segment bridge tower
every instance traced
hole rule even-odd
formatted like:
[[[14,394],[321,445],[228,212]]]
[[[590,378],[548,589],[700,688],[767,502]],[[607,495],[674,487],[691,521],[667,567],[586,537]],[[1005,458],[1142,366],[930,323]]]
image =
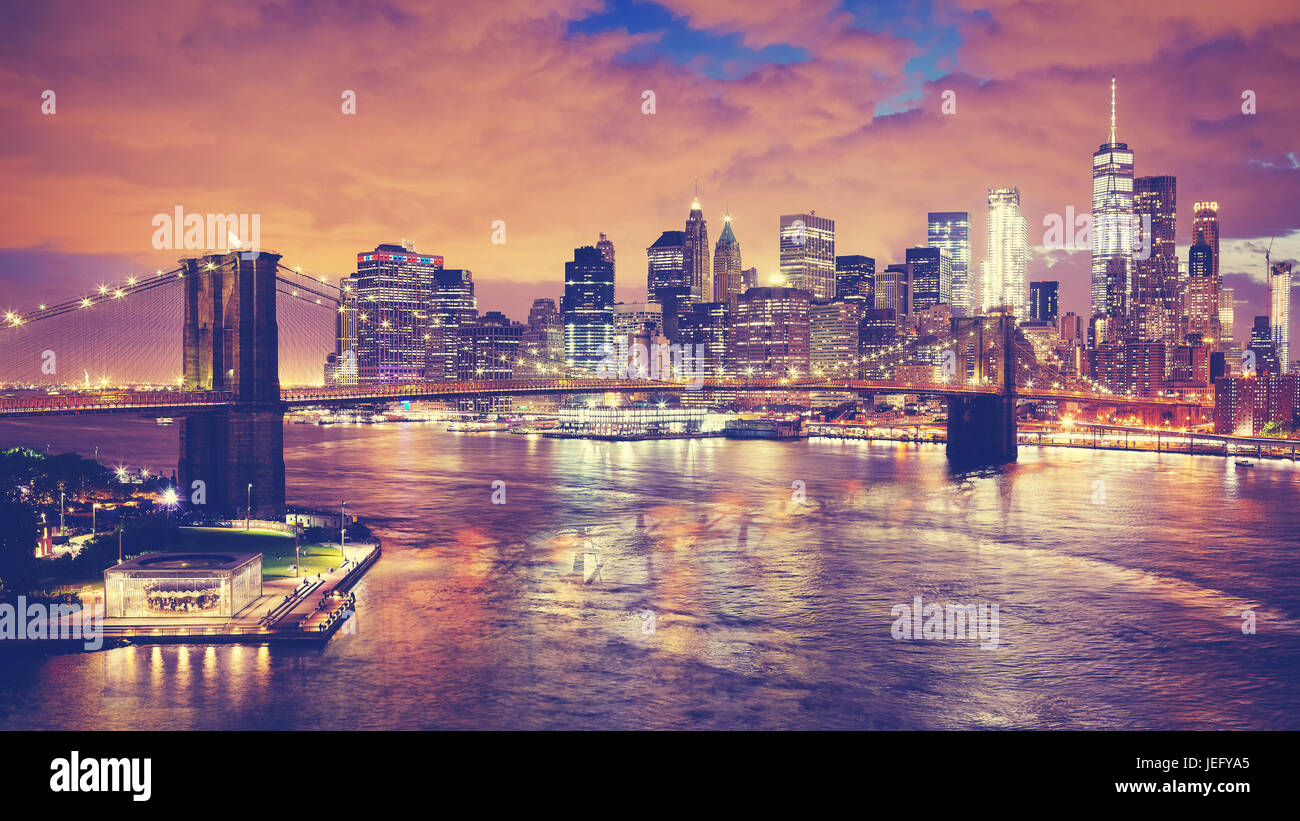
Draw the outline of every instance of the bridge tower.
[[[969,385],[997,385],[999,393],[987,395],[953,395],[948,398],[947,453],[950,461],[959,465],[998,464],[1017,460],[1017,446],[1014,342],[1015,318],[1007,315],[993,316],[952,319],[953,336],[958,348],[957,364],[960,373],[967,376]]]
[[[251,496],[251,516],[280,519],[285,506],[285,475],[283,455],[283,407],[280,397],[276,303],[277,267],[280,257],[275,253],[239,251],[181,260],[184,279],[183,384],[186,389],[231,392],[235,405],[227,410],[187,416],[181,427],[178,477],[192,507],[217,517],[236,518],[246,514]]]

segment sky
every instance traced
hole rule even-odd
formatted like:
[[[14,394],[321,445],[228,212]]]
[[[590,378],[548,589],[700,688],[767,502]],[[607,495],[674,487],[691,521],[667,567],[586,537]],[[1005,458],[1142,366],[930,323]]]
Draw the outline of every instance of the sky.
[[[1225,284],[1236,289],[1238,338],[1265,307],[1263,252],[1273,237],[1273,259],[1300,258],[1300,9],[1294,2],[1007,0],[887,3],[858,0],[497,0],[477,4],[404,0],[269,0],[257,3],[17,3],[0,1],[0,309],[25,310],[170,264],[188,252],[154,248],[154,215],[171,212],[260,214],[261,245],[307,271],[336,277],[354,271],[356,252],[404,239],[474,274],[480,307],[524,320],[532,298],[562,293],[563,263],[604,231],[615,244],[618,299],[644,299],[647,248],[663,230],[682,230],[697,182],[712,242],[728,208],[746,267],[776,273],[779,215],[812,210],[837,222],[837,253],[873,255],[879,270],[925,240],[927,211],[970,211],[975,269],[983,258],[987,188],[1018,186],[1033,247],[1028,278],[1062,281],[1061,310],[1087,314],[1089,253],[1043,250],[1044,218],[1091,210],[1091,154],[1107,137],[1110,77],[1118,78],[1118,136],[1135,151],[1136,174],[1177,176],[1179,253],[1185,260],[1195,200],[1219,202]],[[355,92],[355,114],[343,113],[346,91]],[[1252,92],[1256,113],[1242,112],[1246,91]],[[942,113],[945,96],[956,101],[956,114]]]

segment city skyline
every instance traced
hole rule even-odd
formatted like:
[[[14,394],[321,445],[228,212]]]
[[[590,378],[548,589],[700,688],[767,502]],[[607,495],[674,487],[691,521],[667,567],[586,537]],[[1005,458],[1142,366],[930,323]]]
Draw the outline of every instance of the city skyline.
[[[762,285],[779,266],[774,227],[780,214],[814,208],[837,219],[837,252],[867,254],[887,265],[924,242],[925,214],[938,207],[983,214],[982,192],[1004,181],[1022,189],[1031,250],[1027,278],[1061,280],[1063,310],[1081,311],[1088,275],[1087,253],[1042,250],[1042,217],[1090,207],[1077,157],[1096,149],[1112,77],[1120,77],[1121,136],[1137,153],[1136,173],[1179,176],[1185,199],[1222,202],[1224,283],[1235,288],[1245,318],[1268,312],[1262,248],[1276,234],[1273,260],[1300,257],[1292,147],[1284,139],[1300,115],[1277,77],[1286,15],[1282,10],[1147,12],[1153,22],[1188,22],[1186,33],[1160,60],[1153,44],[1122,52],[1118,43],[1085,50],[1074,40],[1056,44],[1058,67],[1043,46],[1053,35],[994,52],[987,25],[945,11],[881,13],[833,20],[830,4],[809,9],[818,31],[780,30],[780,4],[762,6],[745,19],[684,3],[664,22],[637,20],[617,3],[598,13],[567,8],[545,17],[540,10],[501,30],[471,61],[479,68],[530,31],[571,60],[593,59],[600,68],[585,80],[606,113],[600,128],[564,132],[567,140],[597,138],[610,145],[580,152],[588,168],[575,176],[565,164],[525,170],[513,159],[522,147],[448,86],[431,90],[429,107],[462,111],[459,121],[484,138],[476,149],[456,141],[459,163],[419,161],[434,198],[408,186],[399,194],[386,161],[410,143],[405,129],[382,138],[371,129],[390,112],[421,98],[409,81],[366,89],[359,79],[325,91],[326,72],[310,72],[305,83],[322,86],[317,111],[265,88],[239,95],[247,126],[281,114],[311,125],[326,149],[355,154],[357,129],[368,130],[364,152],[337,173],[305,175],[321,152],[299,158],[294,140],[267,137],[236,174],[227,159],[197,166],[190,159],[215,139],[237,141],[222,125],[193,147],[172,140],[149,158],[167,176],[137,175],[136,130],[157,120],[148,101],[94,94],[100,73],[79,73],[52,116],[40,114],[41,91],[58,87],[57,60],[104,61],[108,55],[94,43],[73,59],[63,51],[89,34],[75,23],[56,46],[25,37],[9,60],[22,59],[33,105],[7,111],[18,137],[5,185],[32,206],[0,229],[4,308],[22,308],[55,292],[85,288],[115,272],[151,271],[181,254],[149,248],[150,217],[181,203],[194,212],[260,212],[265,243],[307,269],[341,277],[355,251],[402,236],[476,274],[482,306],[520,319],[535,296],[560,297],[563,260],[601,231],[623,248],[647,247],[663,227],[680,225],[696,177],[706,220],[729,212]],[[520,88],[511,111],[556,137],[551,87],[506,65],[490,65]],[[729,129],[743,127],[747,145],[789,143],[750,127],[792,113],[800,127],[795,164],[776,154],[761,162],[728,138]],[[678,63],[667,44],[684,29],[699,34],[711,51],[743,53],[733,74]],[[185,92],[192,80],[216,106],[225,93],[180,69],[153,81],[158,100],[207,122]],[[957,38],[928,71],[900,70],[887,58],[936,56],[908,24]],[[441,23],[486,33],[499,11],[440,10]],[[893,65],[880,81],[850,75],[831,58],[850,45],[861,47],[853,67]],[[823,89],[830,119],[819,126],[814,102],[783,93],[802,81]],[[69,154],[85,147],[87,119],[96,111],[96,173]],[[357,20],[351,48],[383,36],[391,20]],[[793,40],[801,57],[774,59],[734,38],[773,45]],[[1012,111],[1051,136],[1029,145],[1010,128]],[[313,187],[356,178],[355,198],[311,196]],[[1052,12],[1027,9],[1009,35],[1021,41]],[[506,171],[509,181],[496,186],[454,184],[470,167],[485,180]],[[1073,5],[1058,13],[1087,28],[1105,17]],[[724,104],[726,126],[704,119],[706,92]],[[987,258],[979,218],[972,228],[972,265]],[[210,62],[234,66],[234,47],[211,45]],[[414,30],[431,22],[397,5],[393,13]],[[1232,73],[1191,55],[1235,55]],[[111,25],[130,44],[132,13],[128,8]],[[635,301],[637,285],[620,275],[616,300]],[[1185,215],[1175,237],[1183,260],[1192,237]],[[182,6],[170,20],[181,33],[197,24]],[[30,9],[22,21],[32,32],[54,23]],[[341,114],[338,95],[355,91],[357,115]],[[947,173],[937,181],[921,169],[942,155]],[[46,170],[39,198],[32,189],[32,162]],[[1243,114],[1242,91],[1256,94],[1259,113]],[[307,39],[329,36],[330,22],[306,27]],[[496,219],[507,227],[505,244],[491,243]],[[642,114],[644,90],[654,91],[654,114]],[[847,151],[884,161],[846,164]],[[941,111],[947,90],[955,95],[955,114]],[[262,36],[283,38],[291,17]],[[703,150],[682,151],[683,139],[700,140]],[[453,67],[438,63],[431,76],[447,78]],[[112,207],[87,194],[112,191]],[[1015,151],[992,152],[990,138]]]

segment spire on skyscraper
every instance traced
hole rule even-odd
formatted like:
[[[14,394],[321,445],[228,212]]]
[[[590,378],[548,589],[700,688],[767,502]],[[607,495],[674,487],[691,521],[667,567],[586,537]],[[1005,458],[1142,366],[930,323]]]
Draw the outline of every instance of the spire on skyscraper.
[[[1112,74],[1111,89],[1111,108],[1110,121],[1109,144],[1114,144],[1117,140],[1116,115],[1116,78]]]

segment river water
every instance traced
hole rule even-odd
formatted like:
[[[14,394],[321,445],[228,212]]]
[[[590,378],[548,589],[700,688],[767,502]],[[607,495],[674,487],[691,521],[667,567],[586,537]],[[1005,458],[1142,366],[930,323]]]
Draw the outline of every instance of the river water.
[[[1243,467],[1218,457],[1023,447],[1018,464],[980,474],[951,474],[941,446],[821,440],[798,442],[687,440],[614,443],[444,432],[427,425],[336,427],[288,425],[284,436],[290,503],[329,508],[345,498],[383,540],[385,555],[359,586],[355,634],[339,634],[324,648],[164,646],[6,659],[0,674],[0,728],[121,729],[582,728],[1126,728],[1131,729],[1300,728],[1300,471],[1285,462]],[[176,430],[145,420],[73,420],[0,423],[0,446],[20,444],[99,454],[103,462],[172,471],[176,460]],[[997,647],[975,637],[894,639],[895,607],[923,603],[998,605]],[[603,562],[598,578],[585,586],[572,561],[586,544]],[[504,504],[493,504],[495,481],[504,482]]]

